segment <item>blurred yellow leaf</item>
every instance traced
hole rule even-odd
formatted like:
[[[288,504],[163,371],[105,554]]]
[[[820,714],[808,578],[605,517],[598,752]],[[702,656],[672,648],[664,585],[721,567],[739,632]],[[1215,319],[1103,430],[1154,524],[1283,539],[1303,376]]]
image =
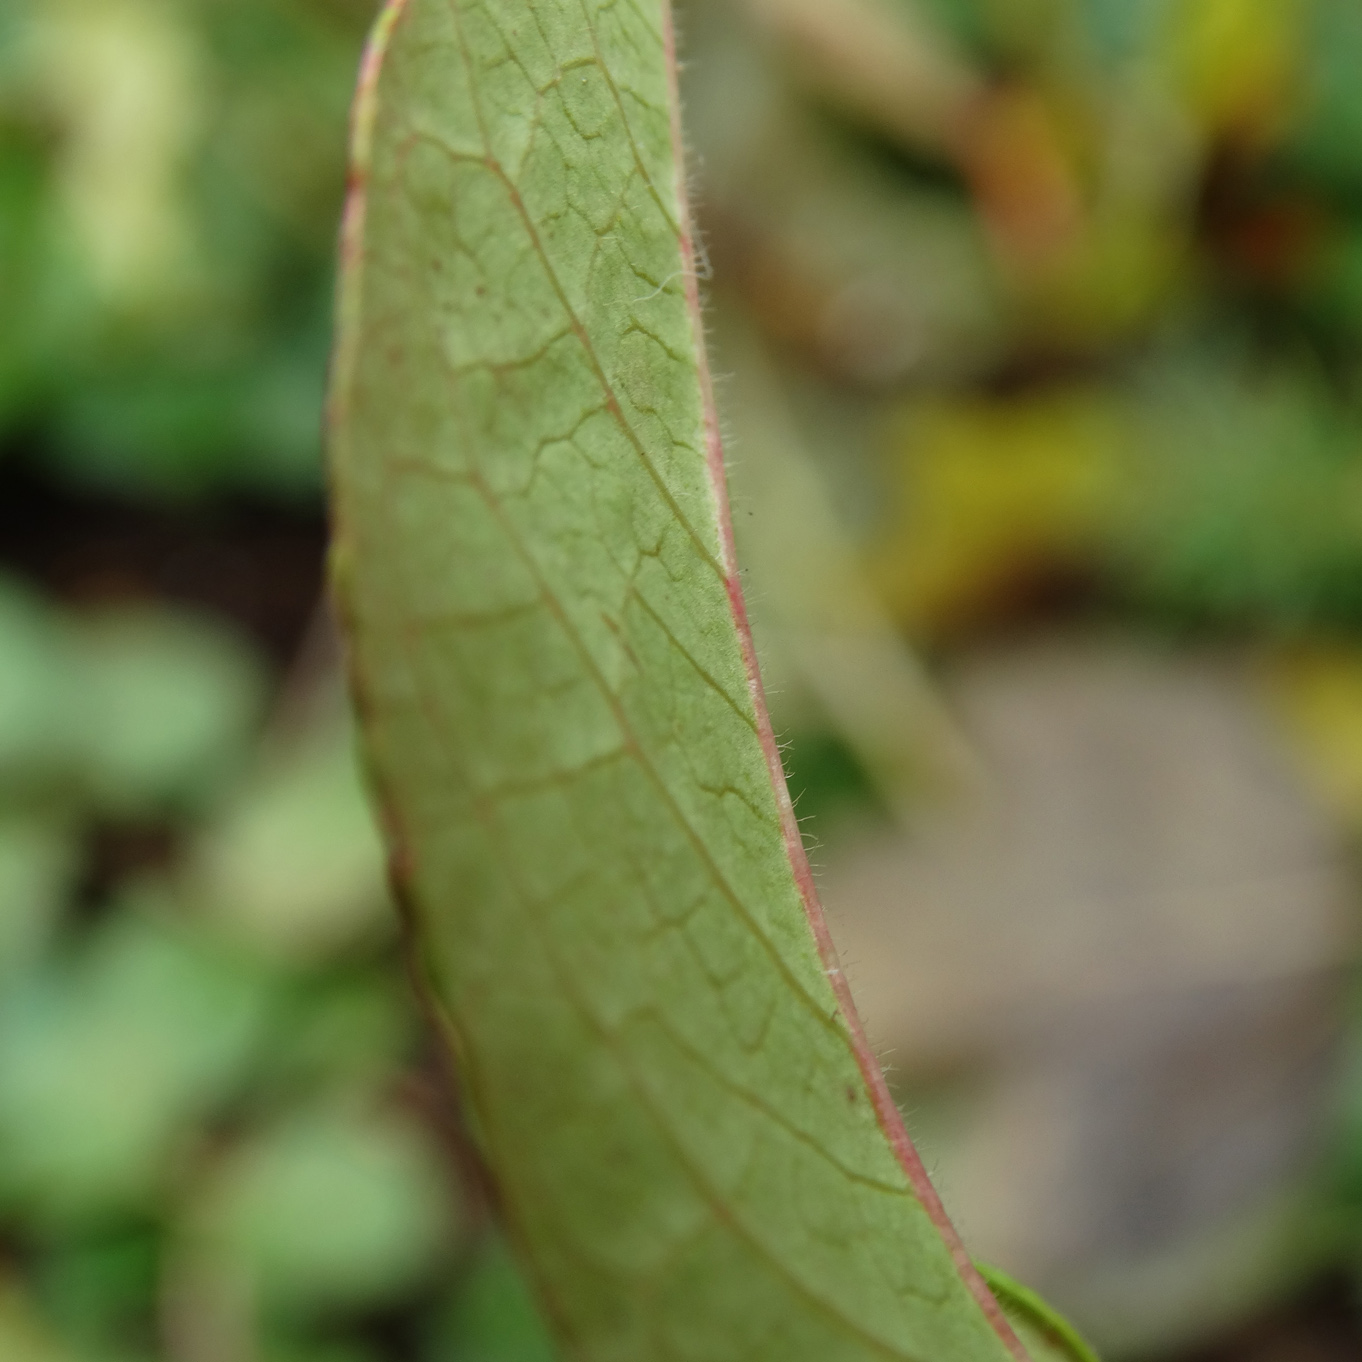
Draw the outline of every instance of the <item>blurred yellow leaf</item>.
[[[183,8],[154,0],[63,0],[36,9],[33,39],[44,99],[53,107],[64,133],[57,166],[64,204],[94,282],[110,302],[137,312],[178,301],[194,280],[196,244],[180,180],[203,115],[201,53]]]
[[[1269,664],[1267,680],[1270,700],[1287,733],[1307,779],[1321,799],[1353,829],[1362,830],[1362,650],[1355,645],[1318,643],[1279,656]]]
[[[1304,28],[1310,11],[1306,0],[1183,0],[1174,8],[1168,38],[1168,58],[1176,85],[1192,113],[1209,133],[1234,132],[1252,142],[1268,140],[1277,132],[1296,94],[1303,53]]]
[[[10,1280],[0,1276],[0,1356],[7,1362],[70,1362],[71,1355],[45,1328],[24,1292]]]
[[[1013,400],[961,399],[925,404],[910,413],[892,452],[893,508],[871,563],[873,576],[894,614],[916,631],[942,633],[986,614],[1030,583],[1087,565],[1110,517],[1121,475],[1122,413],[1113,398],[1101,392],[1080,390]]]

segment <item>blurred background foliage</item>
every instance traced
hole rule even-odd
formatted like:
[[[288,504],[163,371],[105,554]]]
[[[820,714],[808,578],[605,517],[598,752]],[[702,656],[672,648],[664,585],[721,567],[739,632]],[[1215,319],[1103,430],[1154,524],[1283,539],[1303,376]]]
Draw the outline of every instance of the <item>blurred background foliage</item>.
[[[539,1362],[550,1353],[527,1292],[493,1226],[488,1197],[402,968],[319,588],[323,534],[319,428],[348,101],[371,0],[5,0],[0,22],[0,1355],[15,1362]],[[971,760],[944,717],[932,673],[983,640],[1054,625],[1124,624],[1170,639],[1250,646],[1312,787],[1350,836],[1362,827],[1362,8],[1341,0],[691,0],[680,12],[706,272],[756,613],[802,809],[831,843],[845,825],[913,812],[934,778]],[[1324,1257],[1332,1286],[1302,1325],[1272,1324],[1216,1358],[1351,1358],[1362,1345],[1352,1305],[1362,1253],[1362,1090],[1352,1078],[1322,1177],[1341,1225]]]

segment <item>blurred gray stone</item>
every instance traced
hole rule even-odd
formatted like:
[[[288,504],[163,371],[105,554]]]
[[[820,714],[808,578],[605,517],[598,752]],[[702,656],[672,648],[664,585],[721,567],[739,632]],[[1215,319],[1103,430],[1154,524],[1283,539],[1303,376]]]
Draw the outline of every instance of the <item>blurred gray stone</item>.
[[[1137,1354],[1219,1323],[1280,1285],[1309,1255],[1295,1243],[1327,1120],[1341,1024],[1340,984],[1352,951],[1351,888],[1337,829],[1308,801],[1254,696],[1251,667],[1233,659],[1178,656],[1119,641],[1050,641],[981,655],[959,667],[948,693],[992,776],[969,803],[927,814],[911,839],[887,833],[832,848],[820,884],[861,1012],[909,1109],[909,1125],[971,1250],[1048,1293],[1116,1354]]]

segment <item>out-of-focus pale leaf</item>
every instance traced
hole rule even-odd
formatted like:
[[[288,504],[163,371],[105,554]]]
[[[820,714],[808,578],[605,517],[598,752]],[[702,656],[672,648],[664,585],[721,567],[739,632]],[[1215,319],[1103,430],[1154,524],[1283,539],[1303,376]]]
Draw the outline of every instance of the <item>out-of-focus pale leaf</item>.
[[[64,132],[56,151],[54,186],[98,299],[117,313],[145,311],[153,316],[185,307],[184,295],[198,284],[194,225],[186,202],[184,166],[203,119],[205,87],[201,44],[185,7],[148,0],[50,0],[31,9],[28,42],[35,84]]]
[[[324,383],[332,241],[344,183],[345,106],[370,6],[359,0],[310,5],[281,0],[204,4],[191,0],[9,0],[0,15],[0,286],[8,310],[0,347],[0,436],[39,427],[36,452],[69,477],[144,495],[193,496],[223,484],[314,497],[319,475],[318,407]]]
[[[200,1251],[211,1255],[225,1272],[241,1278],[262,1307],[291,1310],[356,1309],[382,1304],[421,1284],[454,1232],[455,1195],[426,1130],[401,1114],[318,1110],[292,1115],[245,1139],[211,1174],[191,1215]]]
[[[285,749],[267,753],[264,763],[205,834],[193,858],[194,894],[234,936],[271,954],[295,960],[311,960],[391,929],[392,923],[384,879],[384,855],[358,771],[350,722],[342,706],[329,706],[307,733],[295,736]]]
[[[207,619],[165,606],[138,604],[74,613],[56,610],[17,582],[0,578],[0,791],[21,792],[39,786],[75,789],[110,815],[135,817],[204,803],[236,771],[251,738],[265,692],[261,661],[240,636]]]
[[[228,1094],[260,1037],[270,999],[268,983],[205,943],[130,910],[109,920],[73,962],[62,962],[8,990],[0,1001],[0,1200],[42,1221],[77,1221],[115,1209],[148,1204],[161,1191],[197,1121]]]
[[[82,780],[101,809],[116,815],[141,815],[170,808],[199,805],[214,795],[242,762],[263,699],[263,674],[259,660],[238,636],[203,619],[163,607],[138,606],[103,609],[77,618],[72,627],[73,705],[65,721],[79,737]]]

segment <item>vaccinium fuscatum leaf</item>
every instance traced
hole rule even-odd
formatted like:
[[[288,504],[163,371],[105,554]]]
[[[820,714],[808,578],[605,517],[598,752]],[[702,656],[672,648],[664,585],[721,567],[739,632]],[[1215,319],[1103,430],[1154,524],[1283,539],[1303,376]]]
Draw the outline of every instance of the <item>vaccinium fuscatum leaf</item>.
[[[566,1356],[600,1362],[1006,1362],[1026,1355],[950,1229],[865,1043],[818,908],[766,713],[744,614],[703,347],[678,137],[671,19],[664,0],[396,0],[383,12],[360,80],[329,425],[334,507],[333,581],[349,639],[353,686],[397,890],[515,1241]]]

